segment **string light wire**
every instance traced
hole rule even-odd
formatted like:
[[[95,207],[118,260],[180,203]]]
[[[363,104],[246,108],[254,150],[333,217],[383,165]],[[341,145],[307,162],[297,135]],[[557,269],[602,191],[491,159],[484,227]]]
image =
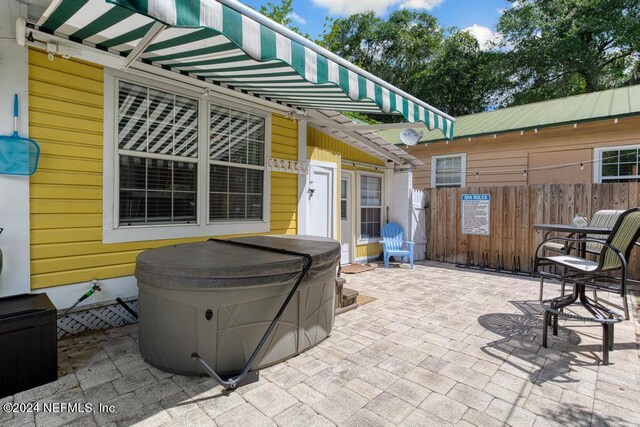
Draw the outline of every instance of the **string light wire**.
[[[535,168],[519,169],[509,169],[497,170],[485,172],[480,173],[479,171],[468,171],[466,175],[475,175],[476,179],[480,175],[494,175],[513,174],[520,173],[526,176],[528,172],[532,172],[539,171],[559,169],[566,168],[574,166],[580,166],[580,170],[584,170],[584,164],[590,164],[599,162],[603,161],[600,158],[595,160],[584,160],[579,162],[569,163],[564,163],[556,165],[544,166],[540,166]]]

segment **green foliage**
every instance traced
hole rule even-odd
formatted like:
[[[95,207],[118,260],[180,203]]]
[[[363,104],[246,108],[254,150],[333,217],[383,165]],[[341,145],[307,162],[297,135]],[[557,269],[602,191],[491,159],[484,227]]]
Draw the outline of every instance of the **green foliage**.
[[[376,124],[380,124],[381,122],[365,114],[356,112],[341,112],[344,116],[350,119],[355,123],[372,125]]]
[[[409,81],[408,92],[453,115],[464,115],[483,111],[490,107],[496,107],[501,104],[500,93],[510,86],[508,73],[504,71],[505,67],[505,53],[498,51],[482,51],[475,37],[468,32],[455,30],[449,37],[444,40],[433,59],[422,69],[414,73]]]
[[[288,27],[292,24],[291,14],[294,12],[293,5],[293,0],[282,0],[282,4],[278,5],[271,2],[267,2],[267,4],[260,7],[260,13],[268,17],[276,22]]]
[[[496,50],[488,52],[481,50],[477,40],[471,34],[454,29],[447,34],[434,17],[425,12],[401,10],[393,13],[385,20],[372,13],[365,13],[334,21],[323,35],[324,44],[327,48],[373,74],[451,114],[457,115],[477,112],[498,104],[496,92],[509,85],[507,73],[501,72],[504,53]],[[383,117],[375,117],[381,120],[390,120]]]
[[[456,29],[445,30],[430,13],[404,9],[391,13],[385,20],[371,12],[326,21],[324,31],[317,43],[380,78],[453,115],[465,115],[503,106],[522,104],[632,84],[640,84],[640,0],[508,0],[513,4],[502,15],[497,26],[502,42],[482,48],[470,33]],[[260,12],[300,34],[292,19],[294,8],[293,0],[281,0],[261,7]],[[374,119],[382,121],[397,121],[403,118],[377,114]],[[366,115],[357,115],[358,120],[368,119]]]
[[[270,1],[266,4],[261,6],[259,12],[263,15],[301,35],[306,38],[311,39],[309,35],[305,33],[302,33],[298,26],[294,24],[292,17],[294,11],[293,0],[281,0],[281,4],[275,4]]]
[[[347,18],[334,20],[323,35],[323,44],[326,48],[379,77],[401,87],[407,85],[414,72],[427,65],[443,39],[443,31],[434,17],[427,13],[404,9],[392,13],[386,21],[371,12],[354,15]]]
[[[514,4],[500,18],[498,29],[503,35],[503,48],[510,48],[508,64],[518,91],[513,94],[513,103],[520,104],[611,88],[638,81],[640,68],[640,2],[636,0],[509,0]]]

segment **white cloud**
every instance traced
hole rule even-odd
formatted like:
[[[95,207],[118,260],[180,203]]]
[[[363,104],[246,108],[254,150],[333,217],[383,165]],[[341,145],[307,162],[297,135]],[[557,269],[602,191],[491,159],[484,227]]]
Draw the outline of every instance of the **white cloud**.
[[[352,0],[313,0],[314,4],[328,9],[331,15],[345,16],[370,11],[380,15],[385,14],[390,7],[395,6],[402,8],[422,9],[431,10],[441,4],[445,0],[368,0],[364,1]]]
[[[471,26],[462,30],[468,32],[474,36],[477,39],[481,49],[485,50],[491,47],[492,42],[498,42],[502,39],[499,33],[488,28],[477,24]]]
[[[307,24],[307,20],[301,16],[294,12],[292,12],[287,16],[291,19],[301,25],[305,25]]]
[[[436,7],[440,5],[444,0],[404,0],[400,2],[400,8],[420,9],[431,10]]]

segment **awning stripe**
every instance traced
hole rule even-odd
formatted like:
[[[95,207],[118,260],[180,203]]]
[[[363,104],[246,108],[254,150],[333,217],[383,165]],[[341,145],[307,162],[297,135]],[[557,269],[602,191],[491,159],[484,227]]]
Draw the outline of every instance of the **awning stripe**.
[[[65,23],[90,0],[79,0],[74,2],[62,2],[51,15],[49,15],[44,24],[39,26],[46,31],[55,31]]]
[[[104,48],[111,48],[129,43],[133,41],[141,39],[153,26],[153,21],[143,26],[120,35],[112,38],[109,38],[97,44]]]
[[[149,58],[153,58],[153,60],[158,62],[175,60],[179,59],[190,58],[201,55],[212,55],[218,53],[228,52],[233,46],[231,43],[227,43],[219,45],[212,45],[193,50],[187,51],[179,51],[176,53],[164,55],[152,55],[146,54],[142,57]],[[243,58],[250,59],[246,55],[242,55]]]
[[[148,63],[161,65],[237,89],[243,90],[297,107],[321,109],[347,109],[351,111],[371,111],[373,106],[386,113],[400,113],[410,122],[423,121],[428,127],[441,129],[447,138],[453,137],[454,123],[450,118],[339,58],[265,21],[248,11],[222,0],[62,0],[39,21],[40,28],[79,41],[91,41],[104,48],[115,50],[122,55],[127,55],[151,28],[154,19],[170,26],[144,52],[141,58]],[[82,14],[82,9],[91,11]]]
[[[70,36],[72,38],[82,40],[87,39],[112,26],[114,21],[121,21],[133,15],[133,13],[128,10],[119,7],[115,7],[110,9],[107,13],[103,14],[88,25],[77,31]]]
[[[212,37],[212,35],[217,33],[207,29],[200,29],[200,30],[181,35],[170,39],[159,42],[152,43],[145,51],[146,53],[151,52],[162,50],[169,49],[173,47],[178,47],[196,42],[198,41],[205,40]]]

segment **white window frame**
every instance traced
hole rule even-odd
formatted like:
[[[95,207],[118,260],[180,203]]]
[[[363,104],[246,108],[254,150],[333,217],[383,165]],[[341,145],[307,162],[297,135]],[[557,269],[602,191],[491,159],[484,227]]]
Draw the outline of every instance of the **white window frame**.
[[[602,158],[603,152],[608,151],[612,151],[634,149],[640,149],[640,144],[632,144],[628,145],[624,145],[603,147],[594,148],[593,177],[593,182],[597,184],[603,183],[602,170],[603,163],[602,162]],[[629,176],[622,176],[618,177],[611,177],[614,179],[622,179],[629,178]]]
[[[438,188],[436,181],[436,168],[438,159],[453,158],[461,157],[461,183],[460,188],[464,188],[466,185],[467,158],[467,153],[455,153],[453,154],[448,154],[444,155],[432,156],[431,161],[431,188]],[[439,187],[444,187],[443,185]]]
[[[385,205],[386,207],[385,198],[386,197],[385,190],[385,175],[382,173],[363,171],[356,171],[356,181],[355,185],[356,191],[355,195],[356,201],[356,221],[357,245],[364,245],[378,243],[381,241],[381,237],[375,238],[363,238],[361,234],[362,227],[361,220],[361,176],[373,176],[381,179],[381,225],[381,229],[385,223]]]
[[[179,85],[175,85],[167,78],[165,83],[154,79],[146,78],[135,72],[122,72],[104,67],[104,74],[103,204],[103,243],[118,243],[240,234],[268,233],[270,229],[271,183],[271,174],[265,161],[271,155],[272,119],[271,112],[256,105],[238,100],[233,102],[202,92],[187,89]],[[198,100],[199,115],[198,120],[197,203],[196,224],[149,224],[126,226],[119,226],[119,172],[117,134],[118,84],[120,80],[134,83]],[[263,187],[263,213],[261,221],[234,220],[209,222],[209,135],[210,105],[222,106],[265,118],[265,160]]]

